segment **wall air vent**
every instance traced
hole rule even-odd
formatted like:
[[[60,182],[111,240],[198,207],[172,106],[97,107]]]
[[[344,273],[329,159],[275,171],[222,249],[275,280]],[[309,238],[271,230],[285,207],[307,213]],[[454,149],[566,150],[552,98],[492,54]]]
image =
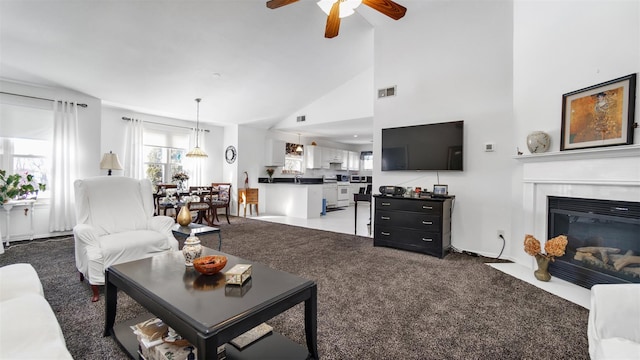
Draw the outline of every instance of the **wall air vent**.
[[[306,116],[304,115],[299,115],[301,116],[297,116],[296,121],[298,122],[302,122],[306,121]]]
[[[378,98],[382,98],[391,96],[395,96],[397,92],[397,88],[396,86],[392,86],[394,87],[390,87],[381,89],[378,90]]]

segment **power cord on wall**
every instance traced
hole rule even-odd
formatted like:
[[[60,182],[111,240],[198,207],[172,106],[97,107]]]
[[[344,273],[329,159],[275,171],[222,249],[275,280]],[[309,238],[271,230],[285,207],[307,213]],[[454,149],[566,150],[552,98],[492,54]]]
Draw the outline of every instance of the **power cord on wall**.
[[[499,236],[503,241],[503,245],[501,250],[498,256],[495,258],[493,259],[499,259],[502,254],[506,244],[506,241],[503,235],[501,233]]]

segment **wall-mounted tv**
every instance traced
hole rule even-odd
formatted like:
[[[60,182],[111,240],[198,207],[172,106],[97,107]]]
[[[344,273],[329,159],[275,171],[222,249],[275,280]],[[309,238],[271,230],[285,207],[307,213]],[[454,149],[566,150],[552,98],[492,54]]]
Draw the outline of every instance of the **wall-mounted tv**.
[[[438,123],[382,129],[382,146],[381,167],[382,171],[423,170],[448,170],[463,171],[463,144],[464,120],[451,122]]]

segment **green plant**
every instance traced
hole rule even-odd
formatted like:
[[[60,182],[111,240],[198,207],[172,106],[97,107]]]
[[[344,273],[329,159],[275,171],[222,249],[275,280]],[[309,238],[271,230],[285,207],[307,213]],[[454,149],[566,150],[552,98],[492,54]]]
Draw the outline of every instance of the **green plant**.
[[[38,183],[34,181],[34,176],[25,172],[23,175],[18,173],[9,175],[8,176],[6,170],[0,170],[0,203],[3,203],[15,198],[46,190],[46,184]]]

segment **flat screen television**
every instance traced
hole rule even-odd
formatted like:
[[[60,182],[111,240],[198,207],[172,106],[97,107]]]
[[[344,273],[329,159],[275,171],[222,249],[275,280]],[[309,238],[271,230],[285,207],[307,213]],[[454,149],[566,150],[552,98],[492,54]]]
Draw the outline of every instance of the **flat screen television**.
[[[382,146],[381,171],[424,170],[446,170],[463,171],[463,139],[464,121],[458,121],[382,129]]]

